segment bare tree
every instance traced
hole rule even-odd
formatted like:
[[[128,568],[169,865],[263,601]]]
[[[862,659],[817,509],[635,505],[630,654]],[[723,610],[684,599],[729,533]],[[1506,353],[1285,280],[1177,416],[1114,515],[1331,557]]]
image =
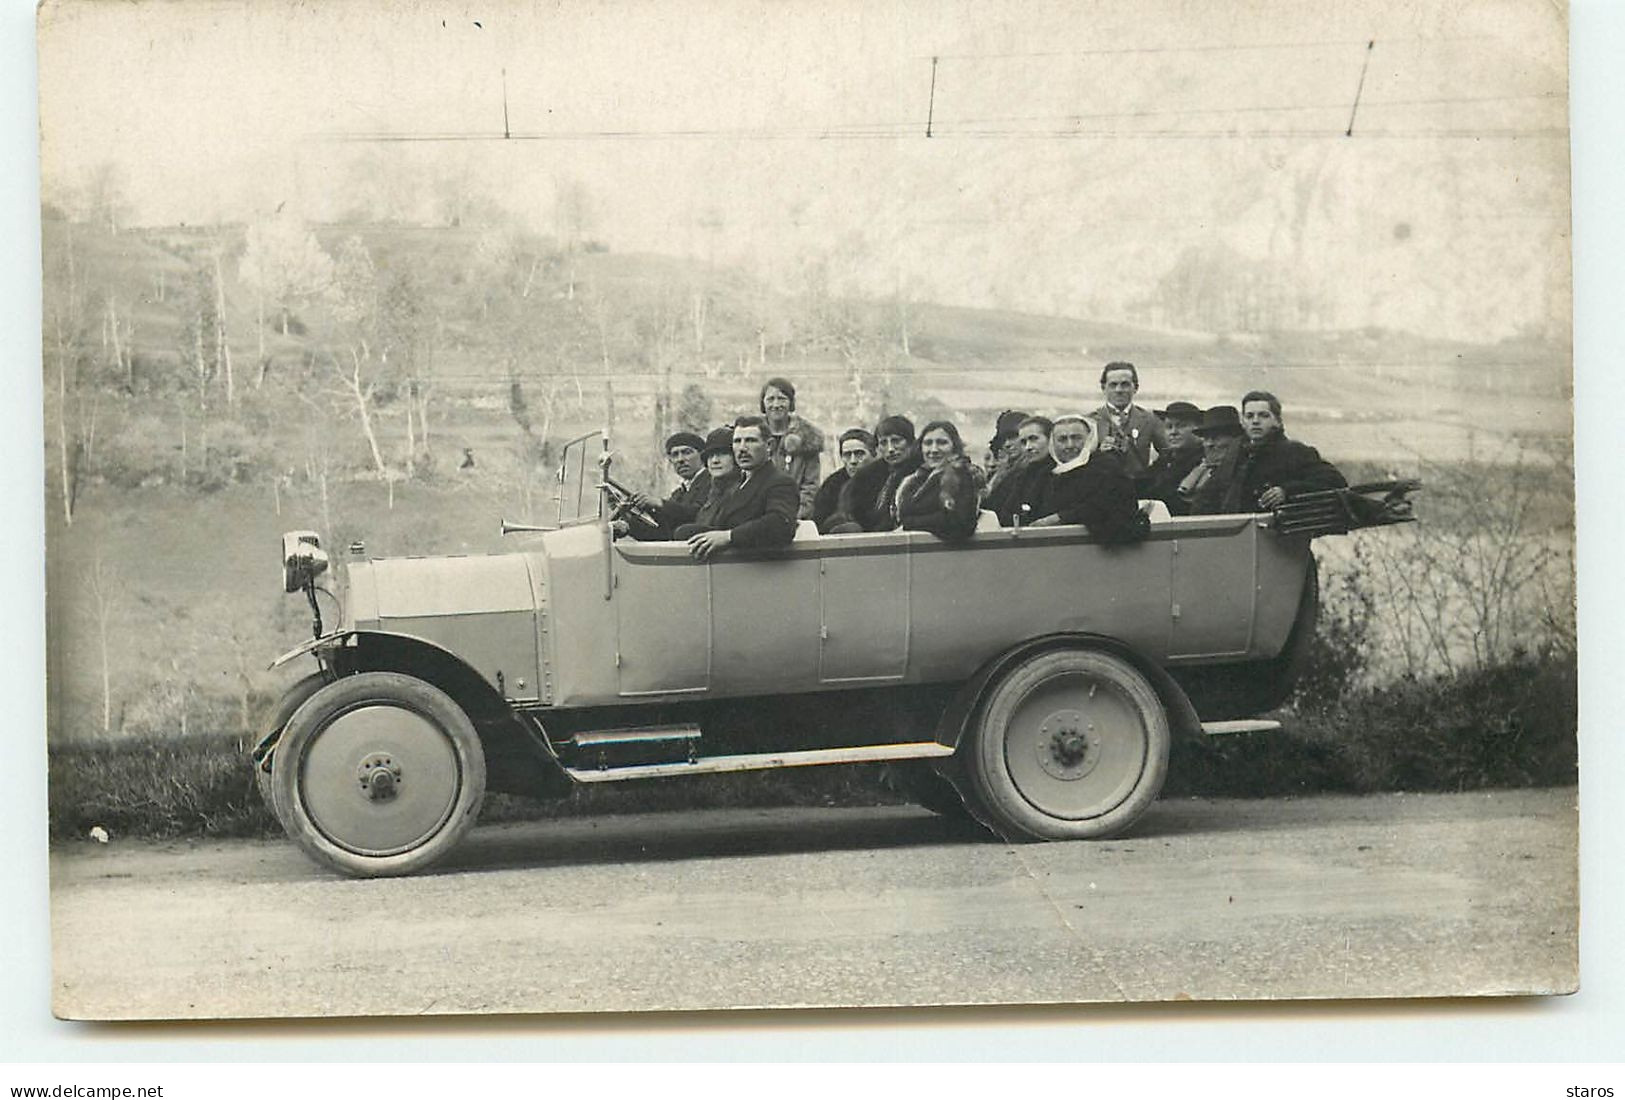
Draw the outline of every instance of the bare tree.
[[[63,226],[64,238],[56,248],[47,248],[44,276],[44,322],[48,366],[54,368],[55,386],[46,392],[51,395],[58,456],[60,495],[64,522],[72,525],[81,478],[85,427],[83,389],[86,365],[85,342],[86,296],[74,225]]]
[[[207,414],[210,383],[219,374],[221,367],[221,329],[214,269],[211,265],[199,265],[192,270],[190,295],[185,304],[184,323],[178,338],[178,348],[182,361],[190,371],[196,384],[199,411]]]
[[[226,303],[220,250],[216,249],[213,258],[213,281],[216,296],[214,314],[215,325],[214,336],[216,361],[223,367],[226,390],[227,408],[235,408],[236,400],[232,360],[226,322]]]
[[[637,310],[633,323],[641,344],[643,358],[655,381],[654,415],[652,419],[652,478],[660,477],[662,446],[674,410],[673,373],[679,354],[680,334],[683,321],[683,307],[672,287],[658,289],[653,298]],[[704,300],[696,294],[690,300]]]
[[[84,576],[86,587],[91,597],[97,624],[101,673],[102,705],[102,730],[104,734],[110,733],[112,726],[112,702],[109,643],[111,622],[118,602],[117,597],[118,579],[116,573],[105,565],[99,551]]]
[[[379,357],[382,369],[395,383],[403,399],[407,439],[404,465],[407,477],[413,476],[421,454],[426,454],[428,442],[427,414],[436,330],[430,323],[424,290],[410,269],[393,274],[387,279],[380,294],[378,323]]]
[[[102,161],[92,167],[86,177],[82,191],[85,219],[116,235],[124,223],[129,211],[124,171],[113,161]]]
[[[565,295],[567,300],[574,300],[577,285],[576,270],[576,258],[585,246],[594,218],[590,192],[577,180],[563,180],[556,185],[554,207],[554,230],[565,259],[566,278]]]
[[[280,309],[280,332],[287,336],[291,310],[327,292],[334,278],[333,262],[304,223],[290,216],[280,216],[254,223],[247,229],[244,252],[239,261],[238,276],[244,286],[255,293],[260,381],[264,378],[267,362],[265,348],[265,313],[268,300]]]
[[[327,353],[327,359],[358,422],[369,448],[377,476],[387,480],[389,471],[381,449],[373,415],[379,372],[376,343],[379,318],[378,277],[370,254],[359,237],[351,236],[341,247],[335,266],[333,285],[334,315],[340,324],[341,354]]]
[[[106,295],[106,311],[105,328],[110,340],[114,372],[123,375],[126,389],[133,392],[134,388],[133,356],[134,324],[128,314],[120,316],[116,291],[109,289]]]

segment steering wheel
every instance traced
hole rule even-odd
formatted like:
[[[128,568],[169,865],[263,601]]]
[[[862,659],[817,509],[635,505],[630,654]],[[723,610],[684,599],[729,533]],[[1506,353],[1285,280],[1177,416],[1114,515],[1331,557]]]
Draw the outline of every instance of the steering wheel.
[[[629,517],[655,529],[660,526],[660,520],[646,508],[636,502],[629,491],[612,480],[606,477],[604,483],[606,492],[612,509],[610,517],[611,521]]]

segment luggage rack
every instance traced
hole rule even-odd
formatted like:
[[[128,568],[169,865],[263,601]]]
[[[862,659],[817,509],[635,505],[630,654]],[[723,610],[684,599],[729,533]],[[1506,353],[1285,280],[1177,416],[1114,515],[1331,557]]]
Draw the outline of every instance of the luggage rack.
[[[1348,533],[1352,530],[1416,521],[1409,494],[1421,490],[1422,483],[1414,478],[1367,483],[1346,488],[1305,493],[1278,508],[1274,515],[1274,527],[1280,534],[1316,536]]]

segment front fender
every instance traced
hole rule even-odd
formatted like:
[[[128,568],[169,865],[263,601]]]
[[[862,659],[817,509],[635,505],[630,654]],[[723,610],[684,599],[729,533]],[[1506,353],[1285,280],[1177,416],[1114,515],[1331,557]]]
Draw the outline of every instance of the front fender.
[[[333,675],[340,677],[371,671],[392,672],[412,676],[445,692],[472,720],[486,755],[489,790],[539,797],[564,793],[571,786],[546,746],[543,734],[521,719],[499,689],[456,654],[430,640],[408,634],[364,629],[345,629],[309,641],[277,659],[279,664],[305,653],[313,653]]]
[[[313,654],[341,646],[358,632],[351,630],[338,630],[312,639],[276,658],[267,668],[273,669],[278,668],[297,657],[307,654]]]

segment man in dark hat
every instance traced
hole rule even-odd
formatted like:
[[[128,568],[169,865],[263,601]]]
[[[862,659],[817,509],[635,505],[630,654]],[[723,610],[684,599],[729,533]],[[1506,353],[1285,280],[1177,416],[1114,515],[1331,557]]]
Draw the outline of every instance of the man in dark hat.
[[[1157,413],[1164,423],[1168,449],[1159,453],[1156,459],[1135,485],[1138,498],[1163,501],[1174,515],[1186,514],[1189,505],[1178,495],[1179,486],[1204,459],[1203,439],[1194,432],[1203,422],[1203,412],[1190,402],[1176,401]]]
[[[770,430],[764,417],[747,415],[736,420],[732,433],[733,459],[741,479],[720,497],[715,497],[702,508],[695,522],[681,526],[675,536],[687,542],[692,556],[702,561],[727,548],[756,549],[788,545],[794,538],[799,500],[796,483],[773,462],[770,455]]]
[[[1177,487],[1176,494],[1185,507],[1185,514],[1201,515],[1222,513],[1227,488],[1234,478],[1245,434],[1235,406],[1217,406],[1206,410],[1200,425],[1192,431],[1201,440],[1203,455],[1201,462],[1189,472]]]
[[[1225,511],[1269,511],[1306,492],[1343,488],[1348,484],[1336,467],[1322,459],[1315,448],[1287,438],[1284,433],[1281,405],[1277,397],[1268,391],[1251,391],[1242,398],[1241,419],[1246,435],[1246,443],[1237,474],[1229,486],[1224,500]]]
[[[1046,416],[1034,415],[1026,418],[1018,427],[1018,443],[1022,450],[1021,465],[1014,487],[997,501],[991,499],[983,505],[996,514],[1002,527],[1028,523],[1040,515],[1035,510],[1048,473],[1055,467],[1055,460],[1050,451],[1053,422]]]
[[[692,431],[677,431],[666,440],[664,449],[668,463],[680,482],[678,488],[665,498],[657,500],[641,493],[633,493],[633,501],[658,518],[659,526],[655,528],[629,518],[627,529],[632,538],[644,541],[670,541],[677,526],[692,522],[710,493],[711,479],[703,464],[702,454],[706,441]]]
[[[994,436],[989,442],[989,476],[984,495],[983,507],[998,514],[1008,512],[1013,505],[1026,462],[1019,437],[1019,427],[1030,415],[1022,411],[1006,410],[997,417]]]

